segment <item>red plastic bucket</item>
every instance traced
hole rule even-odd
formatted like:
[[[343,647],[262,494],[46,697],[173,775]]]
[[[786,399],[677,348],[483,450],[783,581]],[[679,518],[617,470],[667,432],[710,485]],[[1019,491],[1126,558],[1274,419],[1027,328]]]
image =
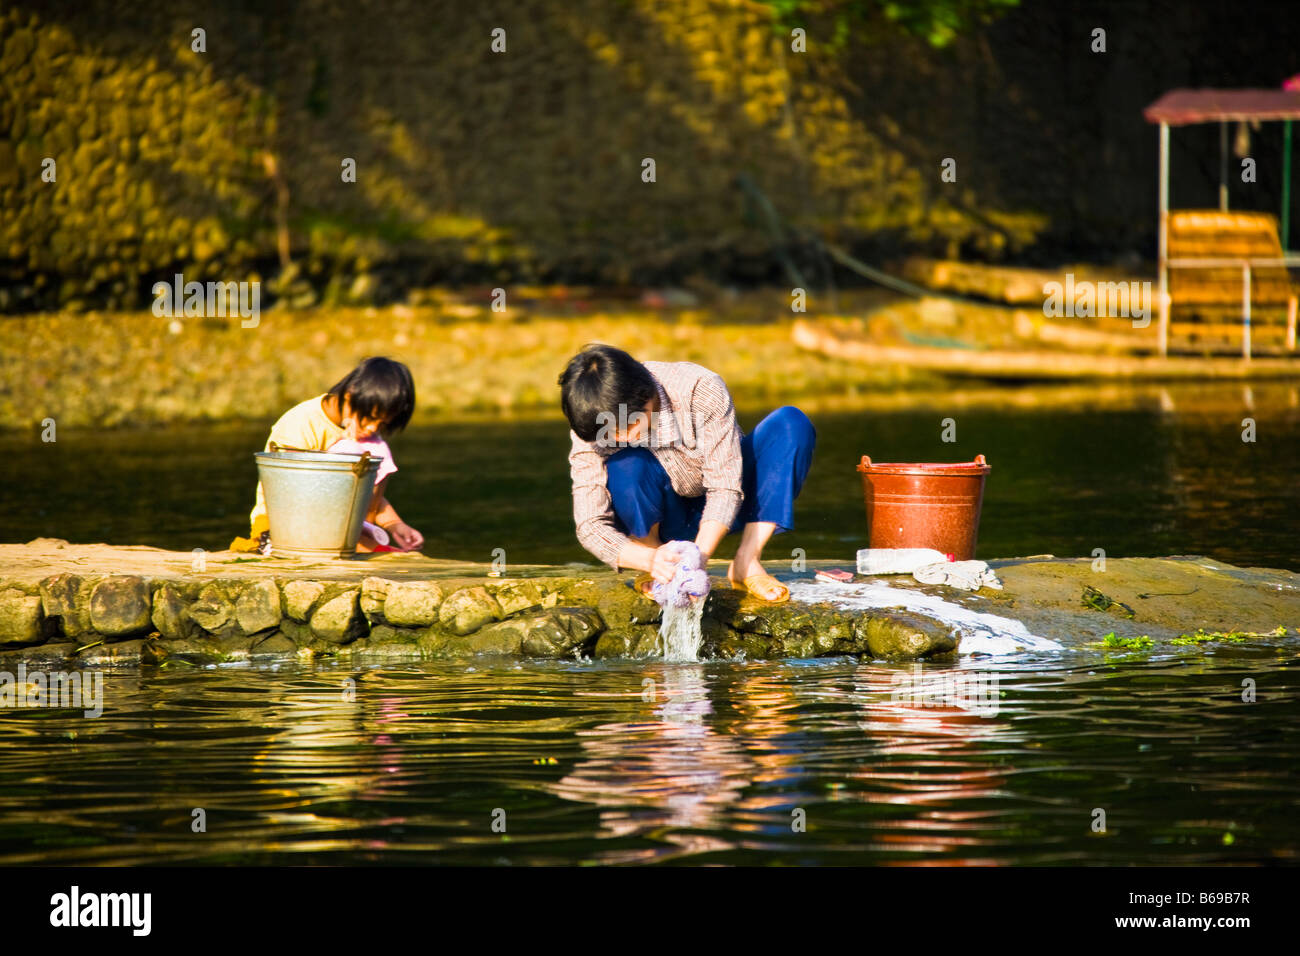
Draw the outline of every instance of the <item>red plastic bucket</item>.
[[[955,560],[974,559],[985,479],[991,470],[982,454],[969,463],[873,463],[865,454],[856,468],[862,476],[870,548],[929,548],[954,555]]]

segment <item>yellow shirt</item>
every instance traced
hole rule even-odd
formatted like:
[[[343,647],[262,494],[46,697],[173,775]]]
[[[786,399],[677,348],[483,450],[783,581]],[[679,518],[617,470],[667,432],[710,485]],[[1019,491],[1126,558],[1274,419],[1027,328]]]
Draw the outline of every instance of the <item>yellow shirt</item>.
[[[269,452],[271,442],[297,449],[323,452],[346,435],[345,430],[331,421],[325,413],[322,404],[326,393],[296,405],[281,416],[272,427],[266,448]],[[259,481],[256,493],[256,503],[250,515],[250,521],[254,529],[253,538],[261,531],[257,528],[258,518],[266,516],[266,508],[262,486]]]

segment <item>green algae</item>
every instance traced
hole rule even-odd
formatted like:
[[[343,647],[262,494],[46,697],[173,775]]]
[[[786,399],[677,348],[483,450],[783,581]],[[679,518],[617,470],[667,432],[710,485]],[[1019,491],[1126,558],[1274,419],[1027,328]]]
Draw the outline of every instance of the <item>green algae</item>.
[[[1134,637],[1120,637],[1114,632],[1109,632],[1099,644],[1105,648],[1114,648],[1139,651],[1140,650],[1149,650],[1154,644],[1153,639],[1146,635]]]
[[[1170,641],[1171,644],[1182,646],[1195,646],[1211,642],[1218,642],[1236,644],[1242,644],[1253,638],[1285,637],[1287,633],[1287,627],[1280,626],[1269,632],[1234,631],[1225,632],[1198,630],[1193,634],[1185,634]]]

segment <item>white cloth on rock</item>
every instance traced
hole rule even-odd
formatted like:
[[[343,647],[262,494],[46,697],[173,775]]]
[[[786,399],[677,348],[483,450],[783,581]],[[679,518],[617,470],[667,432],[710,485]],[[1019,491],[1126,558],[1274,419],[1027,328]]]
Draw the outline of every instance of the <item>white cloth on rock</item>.
[[[978,590],[983,587],[1001,590],[1003,586],[987,563],[979,560],[964,560],[966,561],[940,562],[921,567],[913,571],[913,576],[918,582],[926,584],[940,584],[971,591]]]

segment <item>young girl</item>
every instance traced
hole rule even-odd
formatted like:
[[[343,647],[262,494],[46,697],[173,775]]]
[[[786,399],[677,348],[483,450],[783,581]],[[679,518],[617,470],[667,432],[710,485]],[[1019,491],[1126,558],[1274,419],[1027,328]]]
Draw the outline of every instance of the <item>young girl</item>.
[[[402,520],[385,495],[388,475],[397,470],[383,437],[401,431],[408,423],[415,405],[415,390],[410,371],[404,364],[382,357],[367,358],[326,393],[292,407],[273,425],[267,444],[268,451],[272,442],[289,448],[324,452],[341,443],[360,443],[386,458],[377,477],[375,490],[366,520],[386,533],[395,549],[407,551],[420,550],[424,536]],[[230,548],[235,551],[259,551],[268,546],[269,528],[263,489],[258,483],[255,506],[250,514],[251,530],[249,538],[236,538]],[[358,550],[372,550],[378,536],[364,536]]]

